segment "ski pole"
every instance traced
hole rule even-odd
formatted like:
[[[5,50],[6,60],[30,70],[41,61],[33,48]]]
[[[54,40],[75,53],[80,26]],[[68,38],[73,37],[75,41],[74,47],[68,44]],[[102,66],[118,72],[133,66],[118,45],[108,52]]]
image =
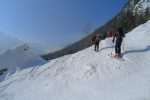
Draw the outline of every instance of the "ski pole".
[[[124,47],[124,38],[123,40],[122,51],[125,52]]]
[[[112,49],[111,50],[111,54],[113,54],[113,48],[115,44],[113,43]]]

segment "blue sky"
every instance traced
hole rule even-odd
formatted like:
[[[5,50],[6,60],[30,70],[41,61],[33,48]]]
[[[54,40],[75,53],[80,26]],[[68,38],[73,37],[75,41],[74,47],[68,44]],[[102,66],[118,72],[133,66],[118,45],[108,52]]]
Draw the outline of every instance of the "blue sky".
[[[128,0],[0,0],[0,31],[9,35],[17,38],[24,41],[39,41],[52,45],[62,46],[71,43],[80,39],[84,36],[87,31],[91,31],[94,30],[102,25],[121,11],[123,7]]]

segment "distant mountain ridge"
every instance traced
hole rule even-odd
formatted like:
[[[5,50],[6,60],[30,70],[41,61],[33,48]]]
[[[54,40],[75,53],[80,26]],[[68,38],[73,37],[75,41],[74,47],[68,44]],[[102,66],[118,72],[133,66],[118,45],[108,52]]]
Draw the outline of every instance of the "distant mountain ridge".
[[[13,47],[20,45],[28,44],[32,52],[36,54],[36,55],[40,55],[45,54],[50,52],[54,52],[52,51],[56,50],[58,49],[51,46],[48,45],[48,44],[40,42],[25,42],[20,40],[16,38],[3,33],[0,33],[0,54],[1,54],[7,50]]]
[[[99,32],[102,36],[106,36],[106,32],[112,31],[110,32],[116,32],[116,29],[121,26],[125,32],[126,33],[132,30],[136,27],[146,22],[150,19],[150,0],[129,0],[120,13],[113,18],[104,25],[97,29],[92,33],[79,41],[58,51],[41,56],[45,59],[49,60],[60,57],[64,55],[66,55],[71,54],[84,49],[90,46],[91,46],[91,39],[94,35],[95,33]]]
[[[15,46],[24,44],[25,42],[22,41],[16,38],[15,38],[3,33],[0,33],[0,54],[11,48]]]
[[[2,54],[0,56],[0,70],[3,69],[7,68],[7,72],[2,76],[0,76],[0,81],[6,77],[6,75],[10,75],[14,73],[18,70],[21,70],[26,68],[38,66],[46,63],[46,61],[42,59],[42,58],[38,56],[33,54],[30,48],[27,44],[23,44],[25,45],[19,45],[10,49],[9,49]]]

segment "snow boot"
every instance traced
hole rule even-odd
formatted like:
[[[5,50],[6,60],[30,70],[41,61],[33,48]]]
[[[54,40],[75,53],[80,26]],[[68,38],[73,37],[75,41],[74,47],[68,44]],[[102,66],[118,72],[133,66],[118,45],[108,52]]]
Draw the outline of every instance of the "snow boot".
[[[120,59],[118,58],[122,58],[121,57],[120,53],[115,53],[114,57]]]

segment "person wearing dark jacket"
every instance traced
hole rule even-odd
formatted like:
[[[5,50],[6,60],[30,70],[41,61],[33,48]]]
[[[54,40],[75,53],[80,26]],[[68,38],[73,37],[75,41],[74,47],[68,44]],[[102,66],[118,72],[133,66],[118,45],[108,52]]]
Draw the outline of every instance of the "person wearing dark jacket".
[[[117,58],[121,57],[121,45],[123,40],[123,36],[124,38],[125,36],[123,29],[120,27],[119,29],[118,27],[118,32],[116,33],[114,33],[113,40],[112,40],[114,44],[115,41],[115,57]],[[116,42],[115,40],[116,37]]]
[[[95,51],[99,51],[99,43],[101,39],[101,37],[99,33],[95,33],[97,34],[92,38],[92,44],[95,44]]]

